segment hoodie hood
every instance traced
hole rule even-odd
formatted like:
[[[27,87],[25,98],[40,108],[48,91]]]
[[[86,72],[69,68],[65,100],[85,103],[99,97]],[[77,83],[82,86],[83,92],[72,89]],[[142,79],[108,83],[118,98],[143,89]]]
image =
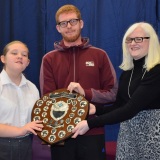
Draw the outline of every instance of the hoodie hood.
[[[84,49],[91,47],[91,45],[89,43],[89,38],[82,38],[82,44],[81,44],[77,46],[71,46],[69,47],[64,45],[64,44],[63,40],[59,41],[56,41],[54,44],[54,46],[55,50],[62,51],[68,50],[69,49],[75,47],[79,48]]]

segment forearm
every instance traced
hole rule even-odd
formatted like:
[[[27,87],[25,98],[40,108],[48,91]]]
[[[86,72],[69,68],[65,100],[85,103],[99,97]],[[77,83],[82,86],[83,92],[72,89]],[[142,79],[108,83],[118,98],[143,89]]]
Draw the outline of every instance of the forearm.
[[[100,103],[103,104],[101,103],[106,104],[112,103],[114,102],[116,98],[117,90],[118,87],[116,85],[115,88],[108,90],[96,90],[92,89],[91,92],[92,90],[92,99],[91,101],[96,103]]]
[[[23,136],[24,134],[22,128],[17,127],[13,126],[6,125],[4,124],[0,124],[0,137],[12,137]]]
[[[92,95],[92,99],[90,100],[94,103],[107,104],[113,103],[115,101],[118,88],[118,83],[115,71],[111,62],[106,53],[105,56],[103,58],[103,66],[100,71],[99,79],[100,83],[100,88],[97,89],[93,88],[95,87],[91,88]]]

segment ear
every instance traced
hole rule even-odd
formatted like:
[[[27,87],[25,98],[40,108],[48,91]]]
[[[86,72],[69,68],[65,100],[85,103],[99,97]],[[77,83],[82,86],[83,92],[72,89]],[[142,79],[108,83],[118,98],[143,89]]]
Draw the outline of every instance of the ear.
[[[28,62],[26,66],[26,67],[30,64],[30,60],[28,58]]]
[[[5,63],[5,56],[3,55],[2,54],[0,58],[2,63]]]
[[[84,25],[84,24],[83,20],[80,20],[80,26],[81,24],[80,28],[82,29]]]
[[[61,33],[60,26],[58,25],[56,25],[56,28],[59,33]]]

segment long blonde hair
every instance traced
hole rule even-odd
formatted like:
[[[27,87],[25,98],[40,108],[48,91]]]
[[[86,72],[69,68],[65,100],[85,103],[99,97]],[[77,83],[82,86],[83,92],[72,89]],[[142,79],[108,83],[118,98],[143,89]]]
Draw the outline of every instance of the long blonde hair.
[[[123,70],[129,70],[133,68],[134,66],[133,62],[133,58],[130,54],[126,42],[125,44],[126,39],[137,27],[141,27],[144,31],[146,34],[146,36],[150,37],[149,42],[148,54],[147,55],[145,58],[145,62],[144,67],[148,71],[154,67],[155,65],[160,64],[160,49],[159,40],[157,35],[155,31],[152,26],[148,23],[142,22],[138,23],[136,23],[129,27],[125,34],[123,38],[122,44],[123,50],[123,59],[122,63],[119,67]]]

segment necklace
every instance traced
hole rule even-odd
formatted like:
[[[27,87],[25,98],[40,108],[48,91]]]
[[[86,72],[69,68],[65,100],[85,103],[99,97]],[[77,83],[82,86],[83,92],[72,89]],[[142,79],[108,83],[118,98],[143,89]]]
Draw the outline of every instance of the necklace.
[[[129,98],[131,98],[129,90],[132,77],[134,69],[133,67],[131,74],[128,86],[128,94]],[[141,81],[143,79],[146,72],[146,68],[141,78]]]

